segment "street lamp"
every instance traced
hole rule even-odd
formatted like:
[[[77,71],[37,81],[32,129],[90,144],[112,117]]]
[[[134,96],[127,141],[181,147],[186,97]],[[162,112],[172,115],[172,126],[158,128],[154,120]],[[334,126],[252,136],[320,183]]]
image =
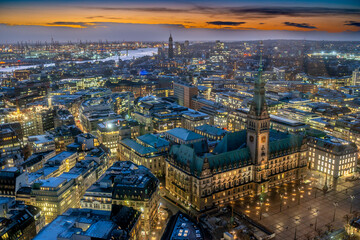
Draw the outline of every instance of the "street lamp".
[[[283,196],[284,195],[280,194],[280,213],[282,210],[282,206],[283,202],[282,204],[283,200]]]
[[[230,202],[232,210],[231,221],[230,220],[231,224],[231,227],[233,227],[234,217],[234,202],[232,201]]]
[[[350,195],[351,204],[350,207],[350,214],[352,211],[352,207],[353,201],[355,198],[355,196],[354,195]]]
[[[296,217],[295,220],[295,227],[294,240],[298,239],[296,237],[297,230],[297,226],[300,222],[300,217]]]
[[[262,207],[263,203],[264,202],[260,201],[260,221],[262,217]]]
[[[298,186],[299,194],[298,201],[298,205],[300,205],[301,192],[301,188],[299,187]]]
[[[317,225],[317,221],[319,210],[315,209],[314,213],[315,217],[315,230],[316,232]]]
[[[335,221],[336,209],[338,206],[338,202],[335,202],[333,203],[334,207],[334,211],[333,218],[333,223]]]

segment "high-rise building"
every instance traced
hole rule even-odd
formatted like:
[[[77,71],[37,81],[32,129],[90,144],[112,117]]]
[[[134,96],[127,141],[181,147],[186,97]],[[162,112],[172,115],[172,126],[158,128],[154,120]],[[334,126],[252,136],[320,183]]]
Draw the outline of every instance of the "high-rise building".
[[[168,53],[168,58],[171,59],[174,57],[173,41],[173,39],[171,33],[169,38]]]
[[[188,108],[192,108],[192,98],[198,95],[198,88],[195,86],[189,84],[183,83],[175,83],[174,81],[173,85],[174,93],[174,98],[175,96],[178,100],[179,105],[180,105],[184,106]]]

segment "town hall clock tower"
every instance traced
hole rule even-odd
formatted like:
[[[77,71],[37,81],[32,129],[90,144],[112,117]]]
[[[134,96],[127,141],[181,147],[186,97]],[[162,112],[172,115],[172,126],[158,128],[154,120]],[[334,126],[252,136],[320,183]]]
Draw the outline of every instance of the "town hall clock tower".
[[[257,182],[256,194],[268,191],[268,179],[266,169],[268,163],[269,145],[270,115],[269,115],[265,98],[265,82],[262,78],[262,61],[263,45],[261,41],[260,50],[260,64],[257,77],[255,81],[254,90],[254,96],[250,106],[249,112],[247,118],[247,145],[250,151],[251,157],[255,168],[254,171],[254,180],[256,184]]]

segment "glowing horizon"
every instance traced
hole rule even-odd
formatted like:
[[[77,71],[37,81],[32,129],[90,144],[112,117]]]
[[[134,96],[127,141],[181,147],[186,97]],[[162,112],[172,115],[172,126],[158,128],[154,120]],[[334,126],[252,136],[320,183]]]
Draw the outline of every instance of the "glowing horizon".
[[[175,4],[171,2],[161,1],[153,2],[145,1],[134,3],[127,1],[118,2],[112,1],[106,1],[102,2],[93,0],[86,3],[74,1],[55,1],[43,3],[36,1],[0,1],[0,24],[7,29],[15,29],[20,26],[22,30],[33,27],[43,27],[61,32],[63,28],[79,29],[77,33],[81,36],[81,29],[93,29],[112,28],[116,25],[128,24],[131,29],[132,25],[156,26],[166,28],[170,31],[193,29],[212,31],[212,30],[253,31],[286,31],[302,33],[359,33],[360,27],[360,4],[355,1],[343,1],[342,5],[317,0],[316,2],[296,1],[291,4],[284,1],[280,1],[270,4],[261,0],[255,0],[250,6],[247,2],[239,1],[225,1],[220,4],[213,0],[208,3],[201,1],[187,1]]]

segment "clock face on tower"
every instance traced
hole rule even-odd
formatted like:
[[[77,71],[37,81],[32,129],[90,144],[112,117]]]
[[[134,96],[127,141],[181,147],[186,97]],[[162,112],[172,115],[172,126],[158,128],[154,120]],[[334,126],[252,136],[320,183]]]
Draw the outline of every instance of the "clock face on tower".
[[[254,141],[254,137],[252,136],[249,137],[250,142],[253,142]]]
[[[266,136],[262,136],[261,141],[263,143],[265,143],[266,139]]]

